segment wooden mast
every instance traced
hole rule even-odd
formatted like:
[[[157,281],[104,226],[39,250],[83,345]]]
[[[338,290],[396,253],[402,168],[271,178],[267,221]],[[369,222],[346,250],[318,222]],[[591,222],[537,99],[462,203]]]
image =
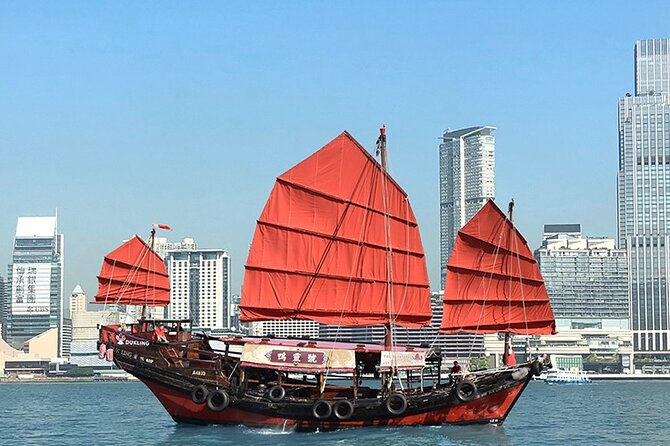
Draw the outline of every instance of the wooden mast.
[[[377,141],[377,151],[380,156],[382,169],[382,173],[385,180],[388,173],[385,125],[380,128],[380,134]],[[390,320],[384,325],[385,329],[385,335],[384,344],[386,348],[391,349],[393,345],[393,336],[391,320]],[[387,306],[389,310],[389,315],[391,315],[392,309],[391,289],[390,285],[387,289]],[[387,254],[387,276],[390,283],[391,277],[389,256]],[[385,215],[385,230],[388,236],[388,224],[387,215]],[[382,188],[382,194],[386,194],[386,189]],[[386,248],[388,253],[389,246],[387,246]],[[387,211],[385,208],[385,214]]]
[[[503,357],[503,364],[507,366],[512,365],[515,365],[516,361],[511,364],[508,357],[514,354],[512,349],[511,340],[511,336],[508,330],[505,334],[504,346]],[[513,218],[514,198],[509,202],[508,209],[508,218],[513,225]]]
[[[150,243],[151,251],[154,251],[154,244],[156,229],[156,225],[153,225],[152,228],[150,235]],[[145,302],[142,306],[141,316],[141,320],[142,320],[146,319],[146,315],[147,309],[146,300],[145,298]]]

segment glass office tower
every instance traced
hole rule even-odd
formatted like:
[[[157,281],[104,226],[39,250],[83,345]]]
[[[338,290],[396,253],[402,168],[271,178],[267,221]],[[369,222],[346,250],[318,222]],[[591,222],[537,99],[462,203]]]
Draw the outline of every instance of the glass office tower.
[[[62,357],[64,353],[63,336],[63,307],[62,303],[63,273],[63,235],[57,233],[57,217],[20,217],[17,223],[12,262],[9,268],[10,298],[7,317],[7,341],[15,347],[21,349],[24,341],[52,328],[59,328],[58,354]]]
[[[619,139],[619,169],[617,179],[617,219],[619,247],[627,250],[628,256],[631,323],[635,352],[665,354],[669,353],[668,292],[670,248],[670,97],[670,86],[668,50],[670,39],[637,41],[635,45],[635,92],[619,99],[618,121]]]

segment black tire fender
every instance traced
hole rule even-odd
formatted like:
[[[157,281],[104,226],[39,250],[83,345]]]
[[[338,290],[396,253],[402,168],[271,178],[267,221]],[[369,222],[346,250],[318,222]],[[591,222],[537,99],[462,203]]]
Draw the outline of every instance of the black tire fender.
[[[352,402],[348,400],[341,400],[336,402],[333,406],[332,410],[336,418],[340,420],[348,420],[353,415],[354,411],[354,406]]]
[[[543,370],[543,365],[540,361],[536,360],[531,364],[531,371],[534,376],[540,376]]]
[[[206,400],[208,408],[213,411],[217,412],[222,411],[227,408],[230,402],[230,399],[226,391],[220,389],[216,389],[208,394]]]
[[[402,393],[394,392],[387,398],[385,403],[387,411],[391,414],[395,416],[402,415],[406,410],[408,405],[406,396]]]
[[[192,401],[197,404],[202,404],[206,402],[207,398],[209,392],[206,386],[202,385],[198,385],[193,388],[191,394]]]
[[[317,419],[322,420],[329,418],[332,414],[332,406],[327,401],[323,400],[317,400],[312,407],[312,412],[313,416]]]
[[[275,385],[268,390],[268,396],[269,400],[276,403],[276,402],[280,402],[285,397],[286,393],[285,389],[280,385]]]
[[[457,384],[455,389],[455,393],[458,399],[464,402],[469,402],[476,398],[477,394],[477,387],[475,383],[471,381],[467,380],[463,380]]]

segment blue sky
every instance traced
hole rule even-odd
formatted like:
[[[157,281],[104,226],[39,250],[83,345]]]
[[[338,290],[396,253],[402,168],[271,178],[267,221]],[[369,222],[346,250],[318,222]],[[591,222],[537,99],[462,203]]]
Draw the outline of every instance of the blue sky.
[[[481,125],[496,126],[496,195],[499,203],[516,198],[516,222],[534,249],[539,245],[544,223],[581,223],[586,235],[616,236],[617,98],[633,90],[633,46],[636,39],[670,37],[670,12],[665,2],[577,2],[324,2],[0,2],[0,186],[3,211],[0,215],[0,265],[9,263],[17,216],[57,215],[66,246],[65,295],[78,283],[92,296],[103,255],[132,233],[146,235],[152,223],[169,223],[174,229],[169,238],[194,237],[202,247],[228,249],[233,259],[233,292],[238,293],[255,224],[276,177],[346,129],[371,150],[380,124],[387,124],[391,173],[408,192],[421,227],[432,289],[439,288],[439,227],[438,138],[444,129]]]

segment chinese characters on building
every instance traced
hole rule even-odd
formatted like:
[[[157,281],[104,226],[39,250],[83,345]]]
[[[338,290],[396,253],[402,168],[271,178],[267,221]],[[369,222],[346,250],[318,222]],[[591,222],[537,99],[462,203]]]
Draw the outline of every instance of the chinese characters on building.
[[[22,266],[17,266],[16,270],[14,296],[17,304],[27,303],[36,303],[36,288],[37,268],[33,266],[26,267]]]
[[[51,264],[43,264],[33,263],[31,264],[14,264],[13,268],[12,285],[12,314],[50,314],[51,286]]]

